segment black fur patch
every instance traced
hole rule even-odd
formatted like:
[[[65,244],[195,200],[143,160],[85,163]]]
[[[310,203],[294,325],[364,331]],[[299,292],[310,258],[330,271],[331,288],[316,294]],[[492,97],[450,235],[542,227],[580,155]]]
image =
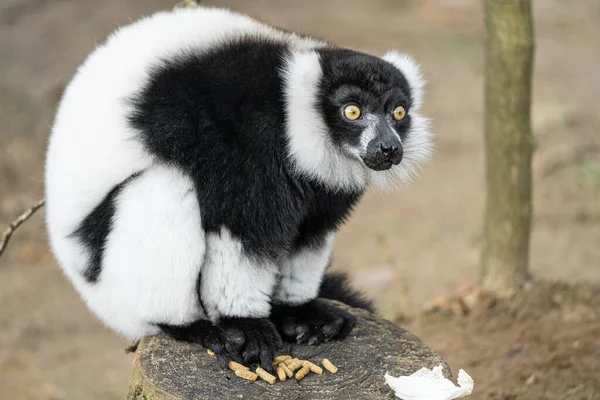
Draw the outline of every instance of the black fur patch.
[[[352,307],[365,309],[371,312],[375,311],[372,301],[366,299],[362,293],[356,290],[349,285],[347,274],[340,272],[333,272],[325,275],[320,287],[318,296],[323,298],[340,301]]]
[[[101,267],[106,239],[111,230],[115,211],[115,200],[124,187],[133,179],[142,173],[136,173],[114,187],[104,198],[86,217],[75,231],[69,236],[78,239],[89,251],[89,263],[83,274],[84,278],[90,283],[94,283],[98,281],[101,271]]]
[[[154,67],[149,84],[133,99],[134,111],[129,121],[138,132],[146,148],[165,162],[176,164],[194,180],[201,208],[203,229],[208,232],[218,232],[223,225],[240,239],[248,252],[257,257],[276,261],[300,246],[318,244],[328,231],[335,230],[348,215],[362,193],[339,193],[293,174],[287,158],[283,85],[280,73],[287,50],[283,43],[247,38],[236,42],[224,44],[212,51],[199,54],[188,54]]]

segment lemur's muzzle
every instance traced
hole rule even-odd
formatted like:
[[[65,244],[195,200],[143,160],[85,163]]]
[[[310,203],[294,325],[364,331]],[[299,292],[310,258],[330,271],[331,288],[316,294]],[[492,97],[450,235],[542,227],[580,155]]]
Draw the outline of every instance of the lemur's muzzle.
[[[393,165],[397,165],[401,162],[403,155],[403,150],[402,145],[396,134],[387,126],[382,124],[378,127],[376,137],[369,142],[367,146],[366,153],[362,158],[366,166],[374,170],[378,171],[390,169]]]

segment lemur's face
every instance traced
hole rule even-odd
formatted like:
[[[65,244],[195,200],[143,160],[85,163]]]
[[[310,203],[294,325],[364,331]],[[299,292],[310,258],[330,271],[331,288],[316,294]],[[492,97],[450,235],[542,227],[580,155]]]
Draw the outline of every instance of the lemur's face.
[[[333,143],[339,146],[339,150],[348,156],[359,160],[372,170],[379,171],[388,170],[402,161],[404,151],[403,146],[411,127],[411,106],[413,101],[407,80],[399,70],[388,62],[373,56],[341,50],[324,52],[321,59],[323,71],[320,98],[320,105]]]
[[[385,189],[408,182],[431,154],[431,136],[428,126],[428,120],[420,114],[424,83],[418,64],[408,56],[391,51],[381,58],[355,51],[323,47],[312,51],[299,51],[289,56],[282,71],[285,85],[286,119],[289,158],[297,171],[316,180],[335,190],[362,190],[369,184]]]

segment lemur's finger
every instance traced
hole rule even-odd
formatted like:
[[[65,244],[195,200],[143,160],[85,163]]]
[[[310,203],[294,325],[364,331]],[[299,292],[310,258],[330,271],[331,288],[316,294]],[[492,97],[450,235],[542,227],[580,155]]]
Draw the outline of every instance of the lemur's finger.
[[[243,358],[242,354],[240,350],[233,349],[229,346],[226,345],[225,349],[226,353],[227,354],[229,359],[238,363],[243,363]]]
[[[205,338],[202,344],[205,348],[209,349],[213,352],[220,367],[225,369],[229,360],[226,352],[222,345],[216,337],[209,336]]]
[[[336,336],[340,331],[342,328],[344,324],[344,318],[342,317],[338,317],[331,323],[324,326],[323,325],[322,331],[324,335],[325,340],[328,341],[336,337]]]
[[[316,345],[320,344],[324,341],[325,337],[321,329],[321,327],[317,327],[317,330],[312,334],[308,340],[308,345]]]
[[[250,338],[246,340],[246,344],[242,352],[242,355],[244,364],[251,364],[259,361],[260,348],[259,341],[255,338]]]
[[[271,333],[272,335],[273,340],[274,338],[274,350],[276,351],[282,348],[283,346],[283,341],[276,328],[274,326]]]
[[[261,344],[259,356],[260,362],[261,367],[270,373],[274,373],[275,369],[273,365],[273,360],[275,356],[276,352],[276,348],[275,343],[271,343],[263,341]]]
[[[352,330],[356,324],[356,318],[353,314],[348,313],[346,317],[344,319],[344,324],[337,335],[334,337],[337,339],[342,339],[346,337]]]
[[[241,351],[246,340],[244,334],[240,329],[233,327],[226,327],[221,329],[221,341],[224,345],[225,349],[229,355],[232,360],[238,362],[243,362],[242,358]]]
[[[291,339],[295,339],[296,335],[296,333],[295,329],[296,325],[293,318],[291,317],[285,317],[282,322],[282,333],[285,337],[285,338],[289,340]]]
[[[307,324],[300,324],[295,327],[296,337],[296,341],[298,344],[302,344],[306,343],[308,339],[310,334],[310,330]]]

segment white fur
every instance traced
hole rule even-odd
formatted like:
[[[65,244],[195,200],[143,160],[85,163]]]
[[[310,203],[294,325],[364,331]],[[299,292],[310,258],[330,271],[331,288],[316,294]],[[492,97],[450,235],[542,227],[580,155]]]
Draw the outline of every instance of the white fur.
[[[365,117],[368,123],[366,127],[361,134],[360,141],[361,146],[358,152],[359,154],[364,156],[366,154],[367,148],[370,142],[376,137],[377,133],[377,118],[371,114],[367,114]],[[398,140],[401,140],[399,135],[396,134]]]
[[[258,262],[246,254],[239,239],[233,237],[227,228],[222,228],[220,233],[212,233],[207,236],[207,251],[202,274],[201,294],[204,304],[211,319],[216,320],[221,316],[265,318],[270,314],[270,303],[278,273],[278,268],[275,264],[263,263]]]
[[[426,83],[423,76],[419,65],[413,58],[406,54],[402,54],[393,50],[386,53],[383,57],[384,60],[392,64],[401,71],[407,80],[411,90],[412,101],[411,110],[415,111],[419,111],[423,102],[424,88]]]
[[[406,77],[412,90],[413,104],[409,111],[412,121],[408,137],[403,143],[404,157],[401,163],[385,171],[375,171],[368,168],[359,157],[364,152],[369,139],[374,135],[374,130],[367,127],[361,137],[362,149],[346,149],[348,155],[331,142],[323,116],[318,111],[316,106],[318,86],[322,73],[318,54],[314,51],[296,51],[288,58],[282,72],[285,84],[285,95],[287,119],[287,133],[289,144],[289,155],[297,173],[309,176],[335,190],[347,191],[365,188],[369,183],[383,190],[393,189],[399,185],[407,183],[415,176],[419,169],[429,158],[432,151],[428,120],[418,113],[422,103],[424,83],[418,64],[408,56],[389,51],[383,58],[394,64]]]
[[[225,10],[201,7],[158,13],[117,30],[85,60],[66,89],[53,125],[46,161],[46,177],[47,223],[51,246],[63,270],[73,283],[90,308],[109,326],[127,336],[136,337],[156,332],[157,328],[149,322],[185,323],[195,319],[201,312],[192,306],[196,298],[192,291],[201,263],[204,246],[197,208],[191,200],[189,181],[172,170],[155,167],[157,162],[145,152],[126,120],[131,109],[127,101],[147,83],[151,67],[164,60],[186,52],[201,52],[219,45],[229,39],[251,35],[287,42],[294,48],[303,50],[323,46],[321,41],[282,32],[242,15]],[[70,236],[83,220],[102,200],[110,190],[131,175],[145,169],[145,174],[133,180],[123,192],[115,219],[115,229],[109,236],[99,282],[92,286],[82,279],[81,274],[87,266],[88,256],[86,249]],[[264,306],[256,314],[264,314]]]
[[[322,246],[316,249],[308,247],[300,249],[299,251],[287,257],[280,265],[281,271],[281,279],[275,296],[275,300],[281,303],[290,304],[301,304],[317,297],[320,285],[326,268],[329,262],[334,242],[334,234],[329,234]]]
[[[128,183],[117,198],[117,206],[112,229],[107,238],[102,266],[102,271],[96,284],[86,286],[86,300],[90,306],[106,323],[127,336],[141,336],[153,332],[156,328],[149,328],[148,322],[179,325],[202,317],[198,304],[197,280],[204,257],[205,247],[204,233],[201,226],[199,205],[192,181],[175,168],[158,166],[149,169]]]
[[[304,174],[337,190],[363,189],[367,183],[367,174],[362,165],[353,158],[343,153],[332,143],[323,116],[316,110],[316,105],[318,86],[322,73],[318,54],[313,51],[293,53],[286,61],[282,74],[285,84],[285,95],[287,119],[287,133],[289,145],[288,150],[290,159],[299,174]]]

